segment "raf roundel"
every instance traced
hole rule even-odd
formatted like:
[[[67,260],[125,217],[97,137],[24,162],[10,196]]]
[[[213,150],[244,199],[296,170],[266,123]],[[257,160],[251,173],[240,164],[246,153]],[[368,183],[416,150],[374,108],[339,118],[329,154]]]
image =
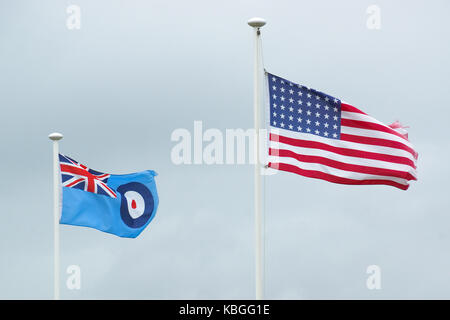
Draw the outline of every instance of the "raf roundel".
[[[148,188],[143,184],[136,182],[131,182],[126,184],[122,185],[117,188],[117,191],[122,195],[121,200],[120,214],[123,221],[129,228],[142,228],[150,219],[154,210],[154,199],[152,194]]]

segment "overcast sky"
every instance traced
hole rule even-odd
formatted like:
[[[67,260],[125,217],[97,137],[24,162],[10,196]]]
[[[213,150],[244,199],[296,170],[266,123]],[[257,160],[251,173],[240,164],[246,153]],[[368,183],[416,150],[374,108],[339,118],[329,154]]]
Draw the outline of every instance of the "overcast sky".
[[[0,298],[48,299],[53,297],[52,150],[47,135],[55,130],[64,133],[60,151],[95,169],[110,173],[125,173],[150,169],[156,171],[160,205],[155,219],[137,239],[124,239],[91,229],[61,225],[61,296],[65,299],[254,299],[253,167],[249,165],[173,165],[169,154],[174,144],[169,137],[177,127],[193,131],[193,121],[202,120],[204,129],[250,128],[253,124],[252,95],[252,31],[245,22],[252,16],[262,16],[269,22],[262,30],[265,67],[268,71],[343,99],[387,124],[397,120],[409,126],[409,138],[419,152],[418,179],[407,192],[386,186],[342,186],[282,172],[267,179],[265,188],[266,248],[266,297],[271,299],[360,298],[450,298],[450,205],[447,164],[450,153],[448,136],[450,55],[450,3],[444,0],[422,1],[353,0],[289,1],[110,1],[102,0],[46,1],[0,0],[0,93],[1,123]],[[366,289],[366,267],[374,264],[381,267],[381,290]],[[81,266],[81,289],[70,291],[65,286],[68,265]],[[81,30],[68,30],[66,7],[74,3],[81,8]],[[367,29],[367,6],[374,4],[381,8],[381,30]]]

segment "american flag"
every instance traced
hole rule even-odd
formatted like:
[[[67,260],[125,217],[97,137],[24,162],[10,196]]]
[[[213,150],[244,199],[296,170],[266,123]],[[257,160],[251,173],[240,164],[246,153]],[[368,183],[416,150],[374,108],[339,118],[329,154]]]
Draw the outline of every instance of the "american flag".
[[[117,197],[116,192],[107,186],[107,182],[110,175],[91,169],[65,155],[59,154],[60,166],[62,181],[62,186],[65,187],[80,189],[85,191],[108,196],[113,198]]]
[[[270,131],[269,142],[269,167],[298,174],[307,177],[321,179],[334,183],[358,185],[370,185],[381,184],[393,186],[404,190],[408,189],[410,180],[417,180],[416,167],[418,154],[408,139],[407,133],[398,122],[389,126],[384,124],[351,105],[331,96],[310,88],[292,82],[272,74],[266,73],[269,92]]]

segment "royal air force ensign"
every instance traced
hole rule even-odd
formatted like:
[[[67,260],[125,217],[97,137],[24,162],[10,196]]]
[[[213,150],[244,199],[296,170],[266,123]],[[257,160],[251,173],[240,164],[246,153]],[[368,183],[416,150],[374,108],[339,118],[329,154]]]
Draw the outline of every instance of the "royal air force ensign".
[[[136,238],[152,220],[156,213],[158,205],[158,198],[155,180],[156,173],[151,170],[136,173],[119,175],[107,174],[91,169],[66,156],[60,155],[60,162],[63,191],[63,199],[60,223],[65,224],[89,227],[123,237]]]

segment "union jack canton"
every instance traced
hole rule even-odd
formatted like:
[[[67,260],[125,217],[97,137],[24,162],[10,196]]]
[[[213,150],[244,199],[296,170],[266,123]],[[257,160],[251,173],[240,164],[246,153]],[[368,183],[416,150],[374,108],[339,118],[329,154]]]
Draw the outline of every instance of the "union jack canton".
[[[62,181],[62,186],[72,188],[81,189],[81,190],[107,196],[114,198],[118,198],[116,194],[112,189],[107,186],[107,181],[111,174],[107,174],[93,170],[65,155],[59,154],[60,166]]]

